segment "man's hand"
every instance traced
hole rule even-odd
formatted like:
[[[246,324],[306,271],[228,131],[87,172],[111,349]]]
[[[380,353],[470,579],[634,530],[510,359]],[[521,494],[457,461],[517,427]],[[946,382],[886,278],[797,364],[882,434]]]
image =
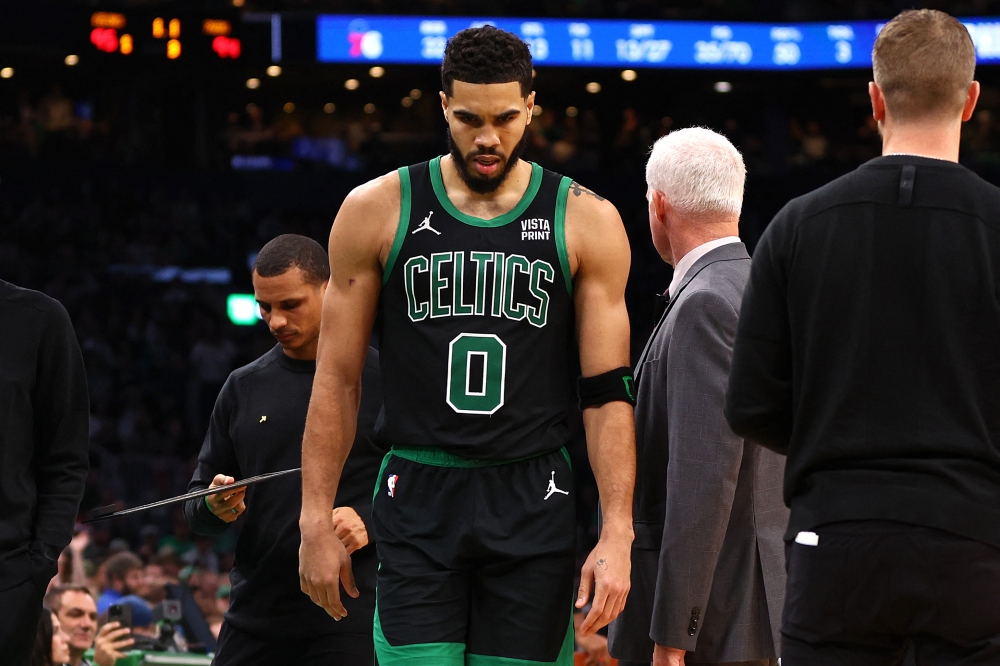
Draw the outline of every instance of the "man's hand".
[[[654,649],[652,666],[685,666],[685,650],[659,645],[657,644]]]
[[[94,644],[94,663],[98,666],[114,666],[117,660],[126,656],[124,650],[134,644],[134,639],[130,635],[130,628],[120,628],[120,622],[111,622],[104,625],[96,636]]]
[[[73,535],[69,547],[72,554],[82,554],[89,544],[90,542],[90,536],[89,531],[85,529],[81,529],[80,531]]]
[[[605,666],[613,662],[608,651],[608,639],[600,634],[593,634],[587,637],[583,637],[578,634],[583,621],[583,617],[582,613],[576,612],[574,615],[574,626],[576,633],[576,641],[578,645],[586,653],[585,666]]]
[[[368,534],[364,523],[356,511],[350,507],[335,507],[332,512],[332,520],[336,536],[343,543],[348,555],[366,546],[369,542]]]
[[[209,508],[215,516],[227,523],[235,521],[246,509],[244,500],[247,487],[232,490],[227,494],[219,493],[207,496],[206,500]],[[224,475],[218,474],[214,478],[209,488],[227,485],[235,482],[235,478]]]
[[[598,543],[587,559],[581,570],[581,583],[575,607],[581,608],[586,604],[593,586],[594,596],[591,609],[581,625],[579,635],[587,637],[608,624],[618,616],[623,609],[630,587],[631,557],[631,533],[626,536],[613,535],[605,531]]]
[[[345,589],[350,596],[357,598],[359,594],[354,581],[350,557],[343,543],[338,539],[332,521],[309,524],[300,523],[302,537],[299,552],[299,566],[300,588],[313,602],[321,607],[336,620],[342,619],[347,613],[340,600],[339,582],[342,582]]]

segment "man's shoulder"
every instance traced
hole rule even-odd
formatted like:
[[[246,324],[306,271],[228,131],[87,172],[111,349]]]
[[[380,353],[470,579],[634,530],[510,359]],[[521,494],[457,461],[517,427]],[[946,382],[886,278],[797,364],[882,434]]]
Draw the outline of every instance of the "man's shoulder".
[[[266,371],[278,362],[276,353],[281,353],[280,346],[276,346],[249,363],[234,370],[230,373],[230,381],[235,382],[254,377],[257,374]]]
[[[68,318],[65,309],[59,301],[41,292],[17,286],[0,280],[0,307],[8,307],[19,308],[45,319],[55,318],[60,319]]]

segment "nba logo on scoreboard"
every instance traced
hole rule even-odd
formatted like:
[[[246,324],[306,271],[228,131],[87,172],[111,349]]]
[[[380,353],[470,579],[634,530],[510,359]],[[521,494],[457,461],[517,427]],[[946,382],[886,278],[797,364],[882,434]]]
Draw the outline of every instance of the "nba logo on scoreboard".
[[[387,478],[388,494],[390,497],[394,497],[396,483],[399,475],[393,474]]]

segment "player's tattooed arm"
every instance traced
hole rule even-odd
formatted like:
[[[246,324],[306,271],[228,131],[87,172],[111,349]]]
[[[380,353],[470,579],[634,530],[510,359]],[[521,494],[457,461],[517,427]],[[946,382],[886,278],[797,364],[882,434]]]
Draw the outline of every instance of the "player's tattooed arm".
[[[599,201],[605,201],[605,199],[591,190],[584,187],[575,181],[573,181],[570,186],[573,194],[577,197],[581,196],[581,194],[586,194],[597,199]]]

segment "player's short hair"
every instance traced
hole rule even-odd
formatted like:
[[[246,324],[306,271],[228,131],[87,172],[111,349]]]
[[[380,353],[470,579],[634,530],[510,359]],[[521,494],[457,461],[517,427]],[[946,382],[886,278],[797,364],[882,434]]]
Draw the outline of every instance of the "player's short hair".
[[[875,82],[883,91],[887,110],[894,120],[912,120],[920,118],[934,118],[958,113],[963,107],[969,87],[973,81],[976,62],[975,47],[966,27],[953,17],[936,9],[904,10],[883,27],[875,42],[872,55]]]
[[[532,88],[532,58],[527,44],[514,34],[489,25],[462,30],[447,42],[441,69],[442,88],[447,96],[452,96],[454,80],[475,84],[486,84],[519,82],[522,96],[527,98]]]
[[[63,603],[63,594],[70,592],[77,592],[87,594],[93,598],[93,593],[87,586],[80,584],[60,584],[50,589],[45,595],[43,602],[43,606],[56,613],[61,610]]]
[[[105,572],[109,580],[124,580],[129,571],[135,569],[142,569],[144,565],[141,559],[135,554],[129,551],[114,554],[105,561]]]
[[[284,234],[276,237],[267,243],[259,252],[254,262],[253,271],[262,277],[275,277],[294,267],[300,268],[310,283],[321,284],[329,280],[331,274],[328,256],[321,245],[311,238],[295,234]]]
[[[664,193],[673,207],[683,214],[692,217],[702,217],[710,215],[739,215],[742,205],[746,171],[742,156],[726,137],[706,128],[692,127],[674,131],[656,141],[652,149],[646,168],[646,179],[649,187]]]

